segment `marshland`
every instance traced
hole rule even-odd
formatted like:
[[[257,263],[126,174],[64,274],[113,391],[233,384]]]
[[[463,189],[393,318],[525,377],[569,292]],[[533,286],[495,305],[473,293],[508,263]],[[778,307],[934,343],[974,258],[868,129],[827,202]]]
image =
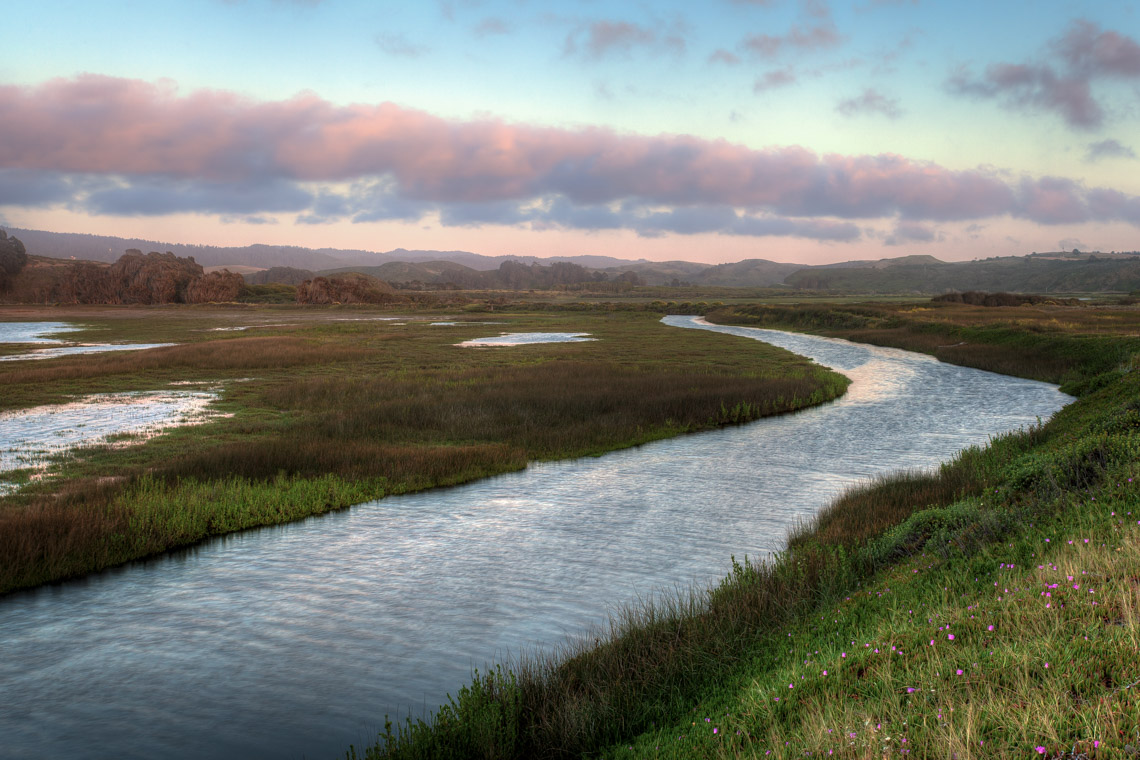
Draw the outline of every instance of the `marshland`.
[[[1001,311],[937,302],[706,308],[710,322],[761,323],[786,332],[763,332],[660,315],[681,305],[626,303],[559,308],[521,303],[489,314],[394,314],[363,309],[197,308],[52,310],[52,318],[82,327],[59,339],[177,344],[135,352],[12,363],[4,369],[6,414],[102,393],[210,387],[214,417],[151,437],[105,441],[58,455],[4,499],[4,566],[9,590],[86,573],[189,544],[194,548],[37,591],[13,592],[1,603],[26,622],[7,634],[25,681],[35,682],[76,640],[123,641],[64,658],[91,689],[120,689],[121,700],[107,715],[189,712],[158,735],[129,734],[119,753],[167,752],[213,720],[215,750],[230,755],[339,752],[423,756],[531,756],[670,752],[679,757],[810,747],[866,751],[867,742],[832,746],[813,732],[790,726],[782,749],[768,710],[763,741],[731,685],[784,676],[773,636],[820,649],[827,635],[809,621],[917,556],[936,577],[1028,531],[1026,516],[1048,513],[1039,500],[1099,484],[1121,452],[1090,446],[1050,416],[1066,399],[1052,387],[981,373],[910,353],[810,338],[804,331],[862,330],[862,340],[938,352],[947,343],[976,347],[943,359],[981,367],[1020,342],[1035,347],[1011,373],[1054,383],[1082,398],[1129,381],[1134,313],[1113,306]],[[178,698],[128,686],[175,655],[189,667],[205,662],[167,624],[183,629],[204,600],[220,614],[196,638],[227,619],[237,632],[209,647],[210,672],[251,671],[238,683],[196,684],[230,719]],[[518,332],[588,333],[594,341],[467,349],[464,340]],[[341,639],[332,660],[265,632],[285,614],[297,636]],[[347,711],[310,689],[328,690],[333,673],[369,697]],[[269,690],[279,695],[276,705],[257,711],[259,729],[232,718],[234,706]],[[707,737],[680,724],[715,702],[727,715]],[[257,653],[295,662],[296,677],[275,681],[258,664]],[[200,543],[209,537],[330,512],[325,518]],[[906,737],[913,748],[955,740],[944,727]],[[94,728],[82,712],[60,716],[70,735]],[[780,721],[838,721],[809,707]],[[1120,659],[1130,628],[1097,653]],[[39,628],[63,611],[78,624]],[[31,688],[25,710],[52,702]],[[519,484],[487,476],[526,469]],[[853,641],[864,613],[846,612]],[[36,659],[33,639],[55,654]],[[1127,658],[1109,677],[1126,678]],[[293,714],[290,731],[272,721]],[[893,707],[903,721],[912,702]],[[424,607],[409,619],[406,602]],[[425,490],[475,480],[459,489]]]
[[[0,88],[0,759],[300,759],[885,758],[1102,760],[1140,758],[1140,244],[1140,31],[1135,2],[823,0],[609,2],[232,0],[83,3],[43,0],[6,4]]]

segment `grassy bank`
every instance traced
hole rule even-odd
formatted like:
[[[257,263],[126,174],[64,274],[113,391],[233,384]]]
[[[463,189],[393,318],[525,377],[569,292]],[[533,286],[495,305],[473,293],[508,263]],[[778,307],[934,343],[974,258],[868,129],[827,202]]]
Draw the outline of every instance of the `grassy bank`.
[[[613,619],[609,630],[548,659],[514,662],[477,677],[431,720],[392,727],[376,746],[348,753],[356,757],[805,757],[1125,757],[1140,744],[1140,548],[1140,378],[1132,370],[1126,335],[1104,340],[1070,326],[1045,334],[1045,344],[1029,329],[1008,326],[1027,345],[1054,345],[1047,365],[1027,353],[1016,374],[1062,379],[1085,394],[1044,426],[995,439],[988,447],[968,449],[934,473],[903,473],[851,490],[793,536],[786,551],[764,563],[740,561],[716,588],[627,610]],[[955,330],[980,330],[964,313]],[[829,329],[869,329],[863,324]]]
[[[179,345],[139,352],[0,364],[1,408],[17,409],[99,392],[175,388],[188,381],[222,389],[218,409],[228,415],[129,447],[103,446],[60,457],[45,477],[0,500],[0,593],[91,571],[234,530],[296,519],[389,494],[451,484],[526,467],[527,461],[583,456],[797,409],[833,398],[846,390],[846,379],[780,349],[719,335],[666,327],[650,313],[568,313],[516,314],[447,326],[395,318],[377,311],[333,309],[87,309],[77,316],[89,328],[75,340],[175,342]],[[504,331],[589,332],[596,341],[475,350],[456,347],[457,342]],[[69,312],[41,310],[32,316],[66,321]]]

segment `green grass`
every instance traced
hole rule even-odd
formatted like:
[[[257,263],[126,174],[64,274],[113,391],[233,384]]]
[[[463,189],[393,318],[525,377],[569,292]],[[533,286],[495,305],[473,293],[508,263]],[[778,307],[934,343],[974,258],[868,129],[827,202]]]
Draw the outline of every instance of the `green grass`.
[[[430,719],[390,727],[377,744],[349,757],[799,757],[827,755],[845,757],[1123,757],[1140,743],[1140,547],[1140,378],[1127,361],[1106,371],[1098,358],[1074,365],[1086,395],[1039,428],[996,438],[988,447],[968,449],[933,473],[902,473],[854,488],[793,534],[787,551],[761,562],[733,560],[732,571],[719,585],[704,592],[664,597],[617,613],[607,628],[551,657],[508,662],[477,678]]]
[[[681,330],[660,324],[657,314],[639,312],[521,313],[495,317],[502,324],[431,327],[426,321],[374,320],[387,314],[378,310],[186,307],[139,310],[83,308],[78,316],[100,340],[163,340],[180,344],[148,351],[0,365],[1,408],[16,409],[98,392],[160,389],[185,380],[208,382],[223,395],[216,408],[227,416],[127,447],[92,447],[58,458],[47,476],[0,500],[0,593],[73,575],[189,543],[232,529],[279,522],[393,493],[454,484],[525,467],[529,461],[593,455],[671,436],[739,423],[820,403],[845,392],[846,378],[778,348],[726,336]],[[206,529],[183,530],[169,520],[147,524],[145,540],[135,537],[139,523],[119,524],[161,489],[175,495],[190,482],[202,488],[241,483],[254,502],[274,498],[282,482],[319,484],[330,475],[342,485],[316,508],[300,494],[298,508],[257,513],[247,520],[214,520]],[[475,350],[456,347],[454,343],[502,331],[590,332],[597,341]],[[245,332],[216,331],[212,328],[249,325]],[[43,318],[64,319],[69,313],[47,312]]]
[[[333,475],[310,478],[280,476],[258,483],[234,476],[201,481],[188,479],[169,484],[144,474],[124,486],[105,482],[78,490],[73,484],[51,500],[40,500],[24,508],[0,511],[0,576],[13,588],[37,585],[45,581],[87,573],[233,531],[300,519],[384,495],[384,481],[348,481]]]

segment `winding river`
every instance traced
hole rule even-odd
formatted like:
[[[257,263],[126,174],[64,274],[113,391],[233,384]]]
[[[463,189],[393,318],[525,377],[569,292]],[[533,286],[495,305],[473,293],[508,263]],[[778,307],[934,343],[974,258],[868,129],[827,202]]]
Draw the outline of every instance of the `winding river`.
[[[1070,399],[1053,386],[950,365],[919,354],[797,334],[704,324],[695,317],[667,317],[670,325],[718,331],[774,343],[833,367],[854,380],[845,398],[802,412],[582,460],[532,465],[528,470],[456,487],[391,498],[301,522],[227,536],[192,548],[71,582],[0,598],[0,755],[12,758],[335,757],[374,738],[386,715],[422,715],[468,681],[473,667],[560,640],[604,619],[610,607],[665,588],[712,584],[727,572],[729,555],[762,557],[781,548],[788,530],[853,481],[901,467],[932,467],[962,448],[1049,416]]]

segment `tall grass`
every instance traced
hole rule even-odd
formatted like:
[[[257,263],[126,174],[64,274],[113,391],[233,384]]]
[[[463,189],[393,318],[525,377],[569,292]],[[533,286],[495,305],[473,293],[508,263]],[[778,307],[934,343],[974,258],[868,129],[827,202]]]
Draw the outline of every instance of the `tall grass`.
[[[214,535],[301,518],[384,496],[384,481],[347,481],[332,474],[308,479],[280,476],[259,482],[233,477],[203,481],[188,479],[169,484],[145,475],[125,485],[94,482],[73,483],[65,492],[36,500],[23,508],[0,511],[0,591],[26,587],[102,569],[174,547],[187,546]]]

